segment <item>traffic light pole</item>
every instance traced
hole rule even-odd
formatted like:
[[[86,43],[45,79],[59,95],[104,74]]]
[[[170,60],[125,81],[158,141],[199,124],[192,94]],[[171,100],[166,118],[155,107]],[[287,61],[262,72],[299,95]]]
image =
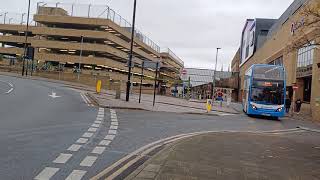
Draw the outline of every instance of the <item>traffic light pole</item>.
[[[211,92],[211,99],[215,98],[214,97],[214,90],[216,82],[216,74],[218,59],[218,53],[221,48],[217,48],[216,55],[216,59],[214,73],[212,85]]]
[[[129,101],[130,97],[131,81],[131,73],[133,53],[134,38],[135,30],[135,24],[136,8],[136,0],[134,0],[133,18],[132,26],[131,39],[130,52],[129,56],[128,69],[128,78],[126,92],[126,101]]]

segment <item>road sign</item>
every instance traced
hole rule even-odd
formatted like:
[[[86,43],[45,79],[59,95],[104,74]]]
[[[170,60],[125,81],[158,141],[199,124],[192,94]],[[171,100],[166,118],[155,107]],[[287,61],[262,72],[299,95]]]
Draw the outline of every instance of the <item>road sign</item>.
[[[182,75],[186,75],[187,74],[187,70],[185,69],[184,68],[181,72]]]

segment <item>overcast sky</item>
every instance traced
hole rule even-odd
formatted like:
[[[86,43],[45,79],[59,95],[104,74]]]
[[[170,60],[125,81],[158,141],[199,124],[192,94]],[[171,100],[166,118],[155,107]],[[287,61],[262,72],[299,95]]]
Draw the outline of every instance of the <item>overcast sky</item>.
[[[240,44],[241,32],[246,19],[251,18],[278,18],[294,0],[196,0],[137,0],[138,4],[137,9],[137,26],[142,32],[148,36],[162,48],[168,47],[185,62],[185,67],[208,68],[212,69],[214,67],[216,47],[222,48],[219,54],[219,71],[223,63],[225,71],[229,65]],[[51,1],[48,2],[57,2],[89,4],[89,3],[102,5],[107,4],[130,22],[131,22],[133,0],[63,0]],[[6,2],[1,5],[0,11],[19,12],[27,12],[27,0],[0,0]],[[35,12],[37,0],[31,0],[32,4],[32,11]]]

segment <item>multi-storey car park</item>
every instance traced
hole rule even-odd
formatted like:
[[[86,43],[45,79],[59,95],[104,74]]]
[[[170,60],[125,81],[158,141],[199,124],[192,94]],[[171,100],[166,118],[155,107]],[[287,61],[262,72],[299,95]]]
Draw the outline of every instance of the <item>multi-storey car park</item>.
[[[36,66],[39,70],[51,67],[55,67],[55,69],[63,67],[63,74],[75,74],[80,64],[81,76],[88,74],[107,74],[110,80],[121,80],[123,90],[128,74],[128,56],[130,48],[131,28],[131,24],[107,6],[54,3],[44,3],[42,2],[37,4],[37,12],[32,17],[28,32],[28,44],[35,49],[34,58]],[[159,46],[146,36],[139,31],[135,30],[134,46],[133,51],[133,57],[134,66],[132,70],[133,74],[133,84],[137,86],[140,82],[142,61],[160,62],[161,65],[159,81],[160,86],[169,88],[177,79],[180,71],[184,66],[184,62],[169,49],[161,51]],[[26,26],[26,14],[5,13],[0,14],[0,41],[2,45],[0,48],[0,54],[15,57],[21,57],[24,53],[24,49]],[[155,69],[145,69],[143,85],[147,87],[154,85]]]

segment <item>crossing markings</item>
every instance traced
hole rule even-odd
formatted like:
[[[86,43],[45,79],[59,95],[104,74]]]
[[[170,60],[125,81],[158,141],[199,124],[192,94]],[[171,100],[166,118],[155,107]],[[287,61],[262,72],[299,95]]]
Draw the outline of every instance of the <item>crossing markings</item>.
[[[88,139],[84,138],[80,138],[75,142],[82,144],[84,144],[88,142]]]
[[[98,146],[96,147],[95,147],[91,153],[96,154],[101,154],[105,151],[106,147]]]
[[[59,171],[59,168],[47,167],[37,175],[34,179],[39,180],[48,180],[53,176]]]
[[[74,144],[72,145],[66,150],[75,152],[78,151],[81,147],[82,145]]]
[[[63,164],[67,162],[72,156],[72,154],[66,154],[62,153],[52,162],[54,163]]]
[[[91,107],[95,106],[93,104],[89,99],[84,93],[80,93],[80,95],[85,103],[89,106]]]
[[[82,137],[89,138],[93,136],[93,133],[89,133],[87,132],[83,134]]]
[[[65,179],[68,180],[81,180],[86,173],[88,171],[78,170],[73,170],[70,175]]]
[[[109,134],[103,139],[109,140],[113,140],[115,137],[115,135],[111,135]]]
[[[80,164],[80,166],[89,167],[90,167],[94,164],[97,159],[97,157],[95,156],[86,156],[82,161]]]
[[[104,146],[108,146],[111,142],[111,140],[103,140],[98,144]]]

